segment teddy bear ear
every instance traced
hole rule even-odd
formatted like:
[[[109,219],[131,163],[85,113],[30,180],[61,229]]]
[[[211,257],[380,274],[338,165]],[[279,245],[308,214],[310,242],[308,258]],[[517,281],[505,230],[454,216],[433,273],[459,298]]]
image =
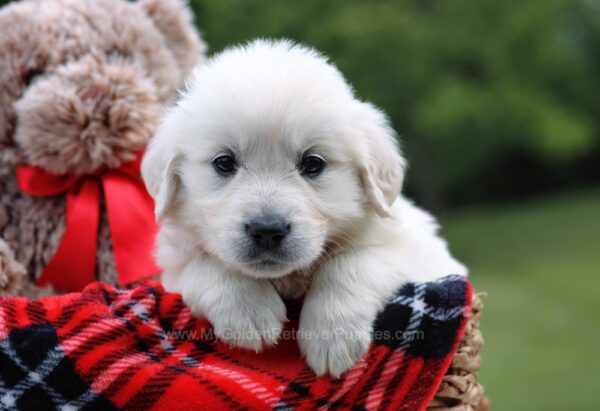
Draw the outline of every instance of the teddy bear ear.
[[[137,3],[152,20],[165,39],[166,45],[173,54],[180,67],[183,76],[182,83],[196,65],[205,60],[206,46],[195,27],[193,14],[185,0],[139,0]]]

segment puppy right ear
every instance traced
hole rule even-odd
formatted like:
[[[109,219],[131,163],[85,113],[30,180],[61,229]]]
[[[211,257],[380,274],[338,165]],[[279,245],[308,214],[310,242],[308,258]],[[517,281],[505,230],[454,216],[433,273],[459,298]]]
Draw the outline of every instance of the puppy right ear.
[[[158,132],[149,143],[142,161],[141,169],[141,173],[149,193],[155,201],[155,215],[157,220],[161,218],[171,205],[175,196],[178,182],[177,175],[178,156],[175,149],[174,137],[166,130],[170,129],[165,122],[159,128]]]
[[[359,170],[369,202],[379,216],[384,217],[390,216],[390,208],[400,193],[404,178],[406,164],[397,144],[396,135],[385,115],[373,105],[366,103],[361,103],[361,115],[357,117],[360,123],[358,128],[366,139],[366,144],[359,156],[360,160]]]

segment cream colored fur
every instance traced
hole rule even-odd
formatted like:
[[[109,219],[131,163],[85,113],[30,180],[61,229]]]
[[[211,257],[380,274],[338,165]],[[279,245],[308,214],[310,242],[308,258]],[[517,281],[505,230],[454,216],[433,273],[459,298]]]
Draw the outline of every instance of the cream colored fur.
[[[158,245],[158,258],[165,270],[162,279],[168,290],[179,292],[195,314],[208,317],[219,337],[232,345],[257,350],[277,342],[287,315],[282,298],[305,296],[299,326],[299,345],[315,373],[338,376],[355,364],[368,350],[374,319],[391,295],[406,282],[432,280],[450,274],[467,274],[466,268],[451,256],[433,218],[399,194],[406,164],[398,149],[396,136],[384,114],[373,105],[358,100],[340,72],[316,51],[285,41],[256,41],[245,46],[228,49],[194,72],[180,100],[167,114],[144,159],[142,170],[149,191],[156,200],[156,213],[162,224]],[[278,262],[266,267],[248,259],[245,223],[264,210],[283,216],[292,229],[284,241],[286,251],[273,257]],[[326,160],[324,171],[313,179],[301,174],[298,168],[303,153],[316,152]],[[218,174],[211,161],[223,153],[231,153],[239,164],[236,173],[226,176]]]

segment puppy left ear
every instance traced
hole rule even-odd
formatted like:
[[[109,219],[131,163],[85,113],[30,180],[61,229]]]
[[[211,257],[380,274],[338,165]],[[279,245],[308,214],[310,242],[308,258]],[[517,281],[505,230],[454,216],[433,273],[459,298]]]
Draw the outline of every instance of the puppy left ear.
[[[358,117],[362,123],[359,127],[366,142],[363,153],[358,153],[361,162],[359,166],[360,174],[364,188],[370,203],[380,217],[390,217],[390,208],[400,192],[404,178],[406,163],[400,152],[396,134],[385,115],[378,109],[369,103],[361,103],[362,116]]]
[[[161,218],[169,208],[174,199],[177,188],[177,177],[178,155],[176,154],[174,137],[169,130],[173,129],[170,125],[171,117],[167,116],[165,120],[160,126],[157,133],[150,142],[147,148],[141,164],[141,173],[149,193],[155,202],[155,214],[157,221]]]

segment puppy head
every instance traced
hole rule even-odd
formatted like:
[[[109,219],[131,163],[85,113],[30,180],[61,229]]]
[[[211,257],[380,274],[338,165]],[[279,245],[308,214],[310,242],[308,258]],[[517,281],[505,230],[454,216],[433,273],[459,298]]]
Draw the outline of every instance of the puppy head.
[[[316,261],[328,244],[350,240],[352,228],[374,215],[387,216],[391,204],[399,193],[403,178],[404,162],[398,151],[395,135],[384,115],[372,105],[357,100],[340,72],[315,51],[286,42],[257,41],[245,46],[227,50],[197,69],[179,102],[167,115],[150,145],[142,165],[142,172],[150,193],[155,198],[157,215],[191,232],[202,249],[237,271],[259,278],[276,278],[307,267]]]

